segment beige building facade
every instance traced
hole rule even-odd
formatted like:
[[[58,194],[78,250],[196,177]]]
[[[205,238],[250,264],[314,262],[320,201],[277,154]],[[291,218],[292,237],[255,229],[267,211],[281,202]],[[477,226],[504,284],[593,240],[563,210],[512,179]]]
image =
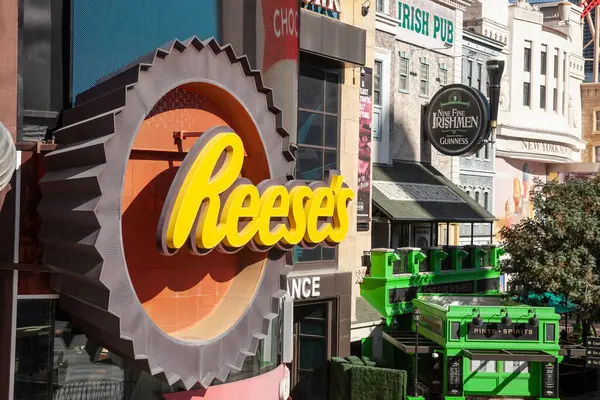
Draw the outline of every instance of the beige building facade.
[[[581,86],[581,95],[582,105],[581,122],[583,139],[586,143],[586,149],[582,152],[581,161],[584,163],[595,163],[600,162],[600,83],[583,83]]]

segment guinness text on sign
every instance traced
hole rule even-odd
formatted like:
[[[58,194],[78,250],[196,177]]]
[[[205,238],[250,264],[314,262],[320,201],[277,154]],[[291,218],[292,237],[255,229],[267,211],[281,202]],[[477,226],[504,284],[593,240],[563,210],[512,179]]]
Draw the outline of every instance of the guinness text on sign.
[[[490,113],[487,101],[481,92],[467,86],[459,84],[445,86],[434,95],[431,101],[426,107],[424,129],[432,145],[442,154],[453,156],[469,155],[481,148],[490,133],[489,120]]]

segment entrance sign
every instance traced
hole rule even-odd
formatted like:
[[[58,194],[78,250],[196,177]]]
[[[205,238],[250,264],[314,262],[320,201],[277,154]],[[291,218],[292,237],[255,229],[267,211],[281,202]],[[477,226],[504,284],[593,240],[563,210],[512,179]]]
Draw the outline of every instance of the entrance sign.
[[[205,254],[218,247],[220,252],[233,254],[249,244],[254,251],[266,251],[275,246],[283,250],[288,250],[298,244],[309,248],[324,242],[332,246],[339,244],[347,234],[349,218],[347,207],[354,194],[343,182],[343,178],[336,174],[331,175],[328,186],[323,182],[314,182],[308,185],[301,181],[292,180],[283,185],[277,185],[278,180],[271,179],[254,186],[247,178],[240,178],[245,154],[241,138],[228,127],[218,127],[205,132],[196,142],[182,163],[169,190],[161,215],[157,233],[158,248],[163,254],[172,255],[190,239],[188,243],[194,253]]]
[[[292,297],[294,299],[307,299],[321,296],[320,289],[320,282],[321,278],[318,276],[310,276],[312,277],[291,278],[291,285],[288,281],[288,292]]]
[[[444,155],[459,156],[473,154],[483,146],[483,142],[490,134],[489,118],[490,114],[489,105],[482,93],[465,85],[456,84],[446,86],[436,93],[427,107],[425,115],[425,131],[434,148]]]
[[[506,326],[500,323],[485,323],[482,327],[478,328],[469,323],[469,328],[467,336],[469,340],[508,340],[531,341],[537,341],[539,338],[539,327],[534,327],[527,324],[513,324],[509,326]]]

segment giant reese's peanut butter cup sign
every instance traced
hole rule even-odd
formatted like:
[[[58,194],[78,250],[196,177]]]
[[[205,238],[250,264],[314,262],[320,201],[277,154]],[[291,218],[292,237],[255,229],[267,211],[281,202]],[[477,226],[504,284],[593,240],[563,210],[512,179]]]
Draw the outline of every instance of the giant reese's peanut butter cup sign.
[[[288,132],[283,128],[281,114],[258,72],[252,70],[246,57],[238,57],[231,46],[220,46],[214,38],[202,41],[193,37],[185,41],[172,40],[77,96],[75,106],[63,113],[62,127],[54,132],[60,150],[45,155],[46,169],[39,212],[43,222],[39,237],[45,244],[44,262],[60,275],[52,286],[61,296],[61,305],[91,340],[164,380],[187,389],[227,381],[231,370],[240,371],[248,356],[257,356],[260,340],[266,340],[286,291],[287,275],[292,267],[286,263],[286,252],[295,247],[337,246],[349,230],[349,204],[355,195],[337,171],[329,171],[325,181],[306,182],[293,179],[295,162]]]
[[[490,132],[489,121],[489,105],[482,93],[465,85],[456,84],[446,86],[435,94],[427,107],[425,129],[426,133],[434,148],[443,154],[453,156],[460,156],[473,154],[482,147]]]

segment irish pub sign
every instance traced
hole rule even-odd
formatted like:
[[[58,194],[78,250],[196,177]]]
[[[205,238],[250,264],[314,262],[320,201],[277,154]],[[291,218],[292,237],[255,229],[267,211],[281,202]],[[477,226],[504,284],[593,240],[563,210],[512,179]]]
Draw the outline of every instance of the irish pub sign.
[[[406,35],[420,42],[424,41],[429,42],[423,47],[439,48],[448,47],[453,45],[455,40],[455,11],[438,3],[426,0],[404,0],[397,3],[398,35],[404,36],[406,41]]]

